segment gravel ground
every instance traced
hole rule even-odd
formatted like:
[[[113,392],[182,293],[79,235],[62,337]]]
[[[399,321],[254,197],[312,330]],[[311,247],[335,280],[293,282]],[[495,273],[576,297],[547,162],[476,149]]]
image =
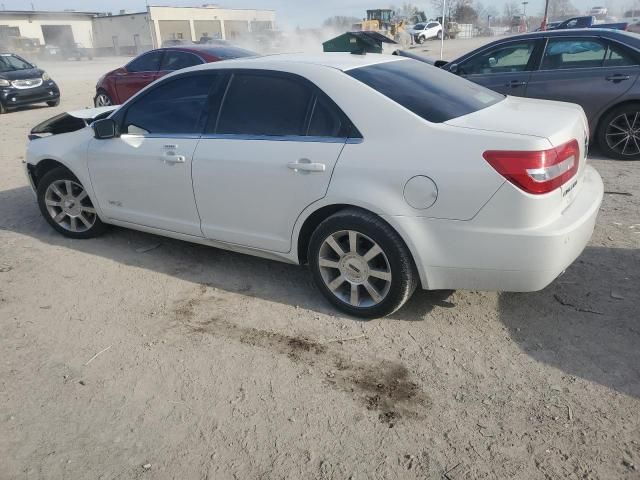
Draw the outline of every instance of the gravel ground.
[[[64,95],[60,108],[28,108],[0,117],[0,376],[0,479],[75,478],[122,479],[141,478],[288,478],[347,479],[383,478],[640,479],[640,163],[608,161],[594,154],[591,162],[604,177],[607,193],[592,242],[577,262],[562,277],[540,293],[418,292],[405,308],[388,319],[363,322],[341,316],[318,296],[305,269],[117,228],[97,240],[79,241],[59,237],[42,219],[21,170],[27,133],[34,124],[60,111],[90,105],[96,78],[123,60],[101,59],[44,66],[60,84]],[[449,53],[471,47],[470,42],[448,42]]]

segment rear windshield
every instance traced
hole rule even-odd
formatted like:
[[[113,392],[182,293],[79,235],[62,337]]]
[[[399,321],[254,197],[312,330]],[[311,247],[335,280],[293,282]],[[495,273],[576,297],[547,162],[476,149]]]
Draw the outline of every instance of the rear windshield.
[[[438,68],[415,60],[407,59],[368,66],[347,71],[347,74],[376,90],[429,122],[440,123],[489,107],[504,99],[503,95],[499,94]]]
[[[208,53],[221,59],[229,59],[246,57],[259,56],[256,52],[233,46],[220,45],[206,49]]]

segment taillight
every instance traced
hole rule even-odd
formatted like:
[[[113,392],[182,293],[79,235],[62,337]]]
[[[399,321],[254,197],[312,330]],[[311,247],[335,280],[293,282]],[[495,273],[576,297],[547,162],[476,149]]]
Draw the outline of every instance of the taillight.
[[[564,184],[576,174],[579,168],[580,150],[577,140],[573,140],[563,145],[545,151],[487,151],[483,155],[486,161],[499,173],[512,183],[526,192],[533,194],[542,194],[550,192]]]

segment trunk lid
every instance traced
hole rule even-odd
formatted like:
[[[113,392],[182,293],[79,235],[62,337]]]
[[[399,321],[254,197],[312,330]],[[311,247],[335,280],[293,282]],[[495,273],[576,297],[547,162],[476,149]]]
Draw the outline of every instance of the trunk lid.
[[[589,141],[589,129],[587,120],[582,107],[569,103],[512,97],[507,97],[505,100],[489,107],[467,115],[450,120],[446,124],[452,126],[463,128],[542,138],[549,142],[549,148],[560,147],[573,140],[577,141],[579,148],[578,168],[576,173],[547,195],[555,195],[558,199],[557,207],[562,211],[572,203],[580,189],[580,182],[585,170]]]

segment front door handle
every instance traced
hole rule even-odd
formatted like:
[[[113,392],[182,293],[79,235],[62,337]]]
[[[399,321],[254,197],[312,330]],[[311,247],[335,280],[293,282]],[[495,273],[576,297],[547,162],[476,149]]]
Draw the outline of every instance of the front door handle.
[[[176,155],[175,152],[167,152],[163,157],[164,162],[168,164],[172,164],[185,163],[187,158],[183,155]]]
[[[527,85],[527,82],[516,80],[514,80],[509,82],[505,85],[508,87],[513,88],[523,87]]]
[[[314,163],[307,159],[302,159],[296,162],[291,162],[287,164],[288,168],[293,170],[296,172],[324,172],[326,169],[326,165],[322,163]]]
[[[606,76],[606,80],[615,83],[617,83],[631,79],[629,75],[621,74],[615,74],[607,77]]]

